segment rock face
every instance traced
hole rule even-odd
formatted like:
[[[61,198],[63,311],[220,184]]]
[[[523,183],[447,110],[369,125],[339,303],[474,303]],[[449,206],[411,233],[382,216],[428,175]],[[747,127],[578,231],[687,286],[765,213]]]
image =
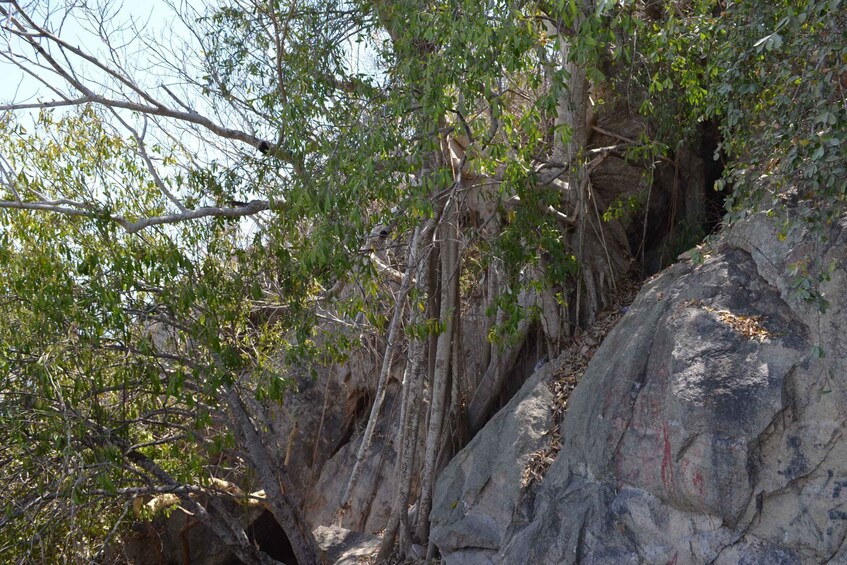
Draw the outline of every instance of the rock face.
[[[704,264],[676,264],[645,285],[629,311],[598,350],[573,396],[561,427],[562,448],[541,485],[521,490],[520,474],[527,455],[538,445],[515,440],[544,430],[542,416],[525,423],[520,407],[540,393],[541,377],[530,379],[514,402],[505,408],[442,473],[432,514],[433,538],[447,563],[776,563],[847,562],[847,441],[844,437],[847,396],[847,301],[844,259],[847,254],[847,221],[832,227],[826,244],[801,231],[781,239],[765,217],[753,217],[731,229]],[[826,311],[794,295],[792,267],[813,261],[833,267],[831,279],[820,287],[831,304]]]
[[[319,547],[325,552],[324,558],[326,562],[336,565],[355,565],[364,561],[378,551],[380,544],[380,539],[375,536],[348,530],[335,526],[320,526],[313,531]]]
[[[343,365],[318,375],[317,382],[300,382],[300,393],[286,398],[285,415],[276,424],[285,438],[296,421],[299,425],[298,438],[308,449],[293,449],[289,468],[297,486],[304,491],[304,511],[308,522],[314,526],[333,524],[362,440],[377,384],[382,359],[369,352],[382,346],[375,345],[358,352]],[[351,511],[344,514],[340,527],[371,534],[381,531],[387,524],[396,487],[395,465],[400,425],[400,385],[405,365],[399,355],[393,366],[387,389],[386,398],[364,466],[361,477],[351,494]],[[481,306],[476,305],[462,312],[463,359],[467,373],[473,375],[482,373],[487,362],[485,349],[478,344],[488,344],[486,337],[490,324]],[[420,433],[416,465],[421,466],[424,449],[424,436]],[[421,412],[421,429],[425,428],[425,411]]]
[[[386,417],[380,419],[359,483],[351,495],[351,505],[355,510],[346,514],[341,522],[342,526],[361,532],[374,533],[384,528],[390,514],[395,482],[393,477],[396,452],[391,430],[399,429],[399,400],[396,393],[397,383],[391,383],[385,409]],[[312,524],[332,524],[348,479],[355,464],[362,437],[358,434],[325,463],[315,486],[310,492],[305,510],[307,520]]]
[[[462,562],[480,564],[490,562],[496,557],[512,518],[512,513],[522,494],[518,488],[523,468],[530,454],[545,443],[544,432],[550,429],[552,422],[551,406],[552,393],[543,381],[555,363],[550,363],[532,377],[502,410],[495,415],[467,447],[456,455],[442,474],[438,484],[433,503],[431,538],[444,554],[452,550],[462,553]]]

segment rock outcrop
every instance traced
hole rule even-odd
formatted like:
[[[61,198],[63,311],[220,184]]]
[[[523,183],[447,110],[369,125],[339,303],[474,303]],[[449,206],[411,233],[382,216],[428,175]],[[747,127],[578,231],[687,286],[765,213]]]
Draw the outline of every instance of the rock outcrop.
[[[324,553],[325,562],[337,565],[354,565],[365,562],[379,550],[380,539],[375,536],[348,530],[335,526],[320,526],[314,530],[315,539]]]
[[[540,486],[521,487],[521,471],[547,425],[536,404],[545,402],[543,374],[536,375],[448,466],[439,480],[432,518],[432,536],[447,564],[474,563],[776,563],[847,562],[847,441],[844,437],[847,396],[847,302],[844,258],[847,254],[847,220],[833,226],[825,239],[798,229],[782,238],[768,218],[757,215],[736,225],[723,237],[703,264],[688,262],[674,265],[646,284],[627,313],[601,346],[572,397],[561,426],[562,448]],[[831,305],[825,311],[798,295],[798,272],[825,266],[832,274],[820,287]],[[525,409],[531,406],[534,416],[528,422]]]
[[[553,396],[545,381],[556,363],[549,363],[532,377],[502,410],[497,413],[467,447],[456,455],[441,476],[433,503],[434,510],[431,516],[445,516],[432,522],[431,539],[447,554],[447,548],[461,551],[465,563],[485,563],[493,559],[499,549],[511,521],[513,512],[522,494],[519,488],[523,469],[531,453],[545,445],[545,435],[552,423],[551,405]]]
[[[345,363],[319,374],[315,382],[300,382],[301,393],[286,398],[285,417],[280,417],[277,425],[284,437],[298,422],[299,432],[297,440],[303,442],[308,449],[293,449],[290,472],[304,492],[304,512],[309,523],[315,526],[335,524],[341,499],[357,457],[375,393],[381,360],[374,352],[382,347],[375,343],[357,352]],[[396,487],[395,463],[397,455],[400,410],[399,392],[405,364],[399,356],[393,366],[387,386],[386,399],[376,426],[373,440],[364,462],[363,472],[350,497],[351,511],[344,513],[339,526],[355,531],[373,534],[383,530],[387,524]],[[469,375],[482,374],[488,361],[486,336],[491,325],[482,308],[476,303],[462,312],[462,357],[465,369]],[[515,373],[527,377],[537,359],[525,355],[516,364]],[[424,436],[420,434],[416,463],[419,467],[423,458]],[[426,425],[423,413],[421,426]]]

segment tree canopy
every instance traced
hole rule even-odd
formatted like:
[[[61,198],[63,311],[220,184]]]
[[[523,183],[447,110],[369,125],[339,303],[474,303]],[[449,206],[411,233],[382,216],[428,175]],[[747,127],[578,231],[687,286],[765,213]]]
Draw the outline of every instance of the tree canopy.
[[[397,491],[383,555],[426,541],[433,483],[448,427],[459,418],[477,430],[491,414],[509,371],[531,328],[540,328],[548,355],[555,355],[564,338],[591,322],[631,266],[625,237],[617,237],[613,202],[604,202],[592,186],[592,173],[611,154],[643,167],[645,176],[695,138],[704,123],[716,123],[721,139],[714,158],[725,163],[726,223],[762,208],[786,225],[821,225],[843,215],[847,184],[847,16],[839,1],[621,0],[288,1],[224,0],[200,9],[192,2],[156,6],[169,12],[170,31],[155,28],[114,8],[110,2],[0,2],[1,59],[41,87],[36,98],[0,101],[0,557],[4,561],[107,561],[131,520],[144,517],[132,503],[167,493],[208,526],[247,564],[273,561],[251,543],[230,507],[220,501],[219,477],[259,492],[289,536],[301,565],[319,560],[280,457],[265,440],[274,430],[267,408],[295,391],[291,371],[342,362],[365,335],[379,335],[384,361],[370,419],[378,418],[395,353],[405,358]],[[482,375],[464,376],[457,358],[460,313],[480,286],[490,323],[488,364]],[[619,135],[612,146],[590,146],[597,114],[618,107],[644,126],[638,139]],[[824,305],[814,283],[827,269],[812,262],[797,266],[799,293]],[[416,496],[422,518],[410,525],[406,509]],[[781,211],[786,198],[800,203],[801,217]],[[359,457],[364,457],[374,427],[369,423]],[[425,450],[413,463],[418,436]]]

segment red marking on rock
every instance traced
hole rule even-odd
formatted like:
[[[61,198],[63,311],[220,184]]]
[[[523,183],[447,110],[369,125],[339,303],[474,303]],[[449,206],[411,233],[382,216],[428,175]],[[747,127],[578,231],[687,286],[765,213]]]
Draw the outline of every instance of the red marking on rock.
[[[678,557],[678,553],[675,553],[673,557],[665,564],[668,565],[676,565],[677,563]]]
[[[696,471],[693,476],[692,480],[695,487],[696,487],[701,500],[705,498],[705,483],[703,475],[700,471]]]
[[[663,484],[668,491],[673,490],[673,478],[672,455],[667,422],[663,422],[662,426],[663,440],[663,458],[661,466],[661,476]]]

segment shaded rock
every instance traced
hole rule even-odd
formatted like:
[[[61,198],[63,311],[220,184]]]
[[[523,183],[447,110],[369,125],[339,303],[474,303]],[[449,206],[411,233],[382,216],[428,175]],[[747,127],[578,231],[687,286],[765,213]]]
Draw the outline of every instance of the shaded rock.
[[[373,441],[369,450],[360,480],[351,494],[351,511],[344,515],[341,526],[358,531],[374,533],[384,528],[389,518],[395,488],[394,465],[396,450],[393,432],[399,429],[399,409],[394,409],[395,401],[399,407],[396,391],[396,383],[391,383],[390,389],[383,412],[383,416],[378,422]],[[358,434],[325,463],[315,485],[311,490],[305,510],[307,520],[312,524],[330,524],[334,522],[336,512],[341,502],[341,498],[355,463],[362,440],[362,434]]]
[[[273,450],[280,461],[286,461],[288,473],[298,493],[308,493],[316,475],[330,457],[347,439],[356,419],[356,400],[361,394],[360,389],[367,387],[361,376],[371,369],[372,362],[364,352],[356,355],[345,365],[319,369],[314,377],[306,370],[292,370],[296,383],[296,393],[286,394],[283,405],[269,407],[272,417],[273,433],[267,435],[268,446]]]
[[[129,531],[123,538],[120,545],[110,547],[105,562],[128,563],[135,565],[181,565],[185,563],[199,563],[211,565],[238,565],[243,563],[219,538],[214,532],[192,516],[176,509],[169,517],[161,515],[150,521],[134,522]],[[271,558],[286,563],[296,563],[292,547],[286,534],[270,512],[259,507],[248,508],[230,499],[221,499],[244,527],[249,541]]]
[[[176,512],[168,519],[160,517],[151,522],[139,522],[132,524],[129,532],[124,536],[120,545],[110,549],[107,562],[128,563],[135,565],[180,565],[186,558],[194,562],[215,565],[226,565],[238,560],[214,533],[189,516],[181,512]]]
[[[335,526],[318,526],[313,533],[318,545],[325,553],[326,563],[337,565],[355,565],[379,550],[381,538],[375,536],[348,530]]]
[[[381,361],[367,352],[359,351],[331,375],[320,375],[314,390],[326,391],[326,395],[318,398],[296,395],[286,399],[286,409],[307,423],[301,427],[300,436],[306,449],[295,449],[292,465],[302,464],[292,470],[307,484],[304,511],[308,522],[313,525],[334,524],[342,496],[355,463],[374,398]],[[393,365],[385,399],[360,479],[351,493],[350,510],[344,514],[340,526],[357,531],[375,533],[383,529],[387,523],[396,486],[395,466],[400,412],[399,386],[405,368],[403,355],[398,355]],[[490,345],[486,339],[491,323],[481,306],[475,303],[462,312],[462,331],[461,354],[467,375],[481,374],[488,362]],[[420,433],[415,464],[419,469],[423,459],[425,436]],[[325,404],[324,425],[320,426],[320,412],[314,408]],[[421,414],[421,430],[426,424],[426,409]],[[419,487],[414,479],[413,492]],[[526,357],[525,363],[536,362]],[[420,476],[417,470],[412,476]]]
[[[529,382],[514,403],[506,407],[444,472],[438,486],[439,495],[450,493],[433,511],[433,538],[447,563],[471,563],[465,557],[483,550],[491,563],[809,563],[843,557],[847,518],[847,443],[843,438],[847,392],[847,303],[844,258],[847,254],[847,221],[832,227],[825,244],[800,229],[782,240],[766,218],[757,215],[732,229],[714,255],[701,265],[677,264],[646,284],[628,312],[600,347],[573,396],[561,427],[562,448],[540,487],[522,495],[516,479],[491,482],[486,477],[514,477],[523,465],[513,440],[536,432],[532,424],[521,427],[510,413],[534,393]],[[790,265],[813,258],[834,267],[830,281],[821,286],[831,305],[825,312],[793,295]],[[450,497],[462,502],[467,490],[473,505],[449,511]],[[827,354],[822,360],[814,354],[817,346]],[[455,485],[482,483],[470,490]],[[506,419],[515,430],[503,430]]]
[[[524,384],[521,390],[447,466],[440,476],[433,501],[431,539],[447,558],[445,562],[449,564],[480,564],[492,562],[502,544],[521,494],[519,488],[522,473],[530,454],[545,444],[545,434],[553,424],[550,409],[553,396],[544,379],[556,365],[555,361],[547,364]]]

